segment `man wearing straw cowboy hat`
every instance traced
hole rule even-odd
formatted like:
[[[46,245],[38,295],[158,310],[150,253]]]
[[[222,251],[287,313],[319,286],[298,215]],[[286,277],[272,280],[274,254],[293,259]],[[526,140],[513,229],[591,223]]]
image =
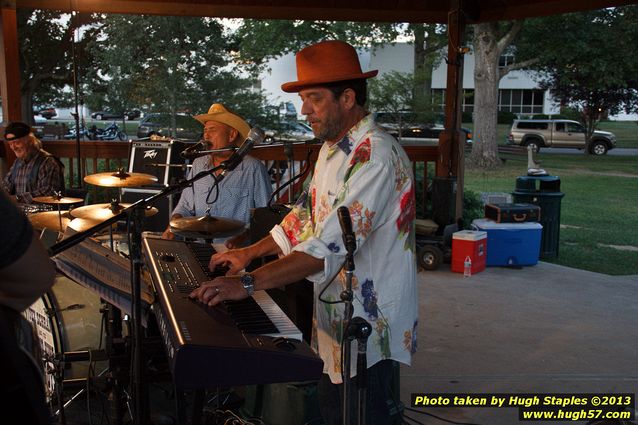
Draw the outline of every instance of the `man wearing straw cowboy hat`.
[[[312,345],[324,362],[324,373],[318,388],[321,411],[327,423],[340,423],[341,339],[344,311],[339,295],[345,286],[345,276],[341,271],[346,251],[336,209],[344,205],[349,210],[357,243],[353,281],[354,315],[366,319],[373,328],[367,343],[368,388],[366,406],[367,423],[387,424],[392,422],[392,410],[397,411],[399,395],[391,391],[397,362],[409,364],[416,345],[417,305],[414,224],[415,213],[414,182],[409,159],[395,139],[378,126],[365,108],[367,79],[376,75],[377,71],[362,72],[356,52],[349,44],[339,41],[326,41],[305,48],[296,55],[298,81],[282,84],[285,92],[298,92],[303,103],[302,110],[317,137],[325,141],[318,156],[312,181],[290,213],[262,240],[248,247],[214,255],[211,260],[211,268],[223,263],[230,266],[229,275],[205,283],[190,296],[213,306],[223,300],[243,298],[255,291],[276,287],[305,278],[313,282],[315,297]],[[235,275],[253,259],[278,253],[282,258],[244,275]],[[353,355],[351,376],[356,374],[356,361]]]
[[[262,162],[250,156],[246,156],[240,164],[221,181],[215,193],[213,176],[209,176],[195,182],[192,187],[184,190],[171,218],[175,219],[187,216],[203,216],[207,214],[220,218],[228,218],[250,223],[250,209],[266,206],[272,191],[269,177],[266,169]],[[224,149],[238,146],[247,138],[250,128],[246,121],[218,102],[209,107],[208,113],[193,116],[204,125],[204,136],[208,150]],[[195,159],[191,172],[193,176],[204,170],[209,170],[219,165],[231,156],[232,150],[212,153]],[[163,238],[170,239],[175,238],[169,227],[163,232]]]

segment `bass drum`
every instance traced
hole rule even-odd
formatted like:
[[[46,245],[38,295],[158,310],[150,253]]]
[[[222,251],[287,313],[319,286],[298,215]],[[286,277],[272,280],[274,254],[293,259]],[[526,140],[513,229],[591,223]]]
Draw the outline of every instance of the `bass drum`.
[[[63,276],[58,276],[51,290],[39,299],[22,314],[32,325],[34,336],[34,346],[32,350],[43,371],[47,398],[49,402],[55,398],[57,389],[56,369],[62,370],[62,379],[87,378],[94,375],[94,371],[100,372],[105,366],[105,362],[99,362],[93,365],[88,361],[75,361],[64,364],[60,362],[62,358],[62,354],[74,351],[94,350],[103,347],[102,316],[100,312],[101,301],[99,297],[91,291]]]

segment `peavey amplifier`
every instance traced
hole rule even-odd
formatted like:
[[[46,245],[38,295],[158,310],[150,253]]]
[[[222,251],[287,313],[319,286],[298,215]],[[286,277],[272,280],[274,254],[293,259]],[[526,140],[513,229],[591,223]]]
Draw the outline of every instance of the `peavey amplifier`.
[[[157,183],[140,187],[130,187],[122,188],[122,202],[132,203],[155,194],[167,186],[185,177],[187,169],[186,161],[179,154],[191,144],[173,140],[136,140],[131,142],[131,155],[129,161],[129,172],[149,174],[158,178]],[[159,200],[155,205],[159,210],[158,214],[144,219],[143,230],[155,231],[159,232],[164,230],[168,225],[173,208],[179,200],[179,193]]]
[[[133,172],[149,174],[155,176],[158,180],[156,184],[150,185],[156,187],[164,187],[168,185],[173,181],[183,178],[186,170],[185,161],[179,154],[190,145],[189,144],[172,140],[150,140],[138,141],[132,141],[131,156],[129,162],[129,172]]]

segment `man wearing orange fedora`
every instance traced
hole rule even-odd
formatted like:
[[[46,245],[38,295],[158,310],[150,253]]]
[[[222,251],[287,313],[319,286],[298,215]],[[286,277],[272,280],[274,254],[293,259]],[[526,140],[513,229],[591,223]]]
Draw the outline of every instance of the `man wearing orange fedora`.
[[[366,403],[366,424],[393,424],[392,411],[396,412],[399,395],[392,392],[399,361],[409,365],[416,347],[417,303],[414,226],[415,210],[414,183],[410,160],[395,139],[378,126],[365,108],[367,79],[375,76],[377,71],[362,72],[356,50],[344,41],[326,41],[305,48],[296,55],[298,80],[281,85],[285,92],[298,92],[303,103],[302,110],[317,137],[324,141],[317,160],[312,181],[291,211],[264,239],[248,247],[212,256],[210,266],[230,265],[229,274],[240,272],[253,258],[279,253],[280,259],[244,275],[228,275],[205,283],[190,296],[213,306],[225,299],[242,299],[254,291],[281,286],[305,278],[313,282],[315,295],[312,345],[324,362],[324,374],[317,387],[322,415],[328,424],[341,423],[340,386],[342,382],[341,351],[344,317],[344,308],[339,296],[346,284],[346,276],[342,269],[346,253],[337,211],[339,207],[348,207],[356,240],[355,268],[352,280],[354,316],[359,316],[371,323],[372,333],[367,342],[367,371],[369,384]],[[350,376],[357,374],[354,355]],[[356,416],[350,405],[351,419]]]
[[[184,190],[170,220],[183,217],[212,215],[216,217],[233,219],[249,223],[251,209],[266,206],[272,191],[269,176],[263,163],[255,158],[247,155],[235,169],[227,173],[224,179],[216,186],[213,176],[208,176],[195,182],[191,187]],[[232,148],[240,145],[247,138],[250,128],[245,120],[220,103],[215,103],[209,108],[208,113],[193,117],[204,125],[204,139],[207,145],[207,150],[221,150],[194,160],[191,172],[193,176],[204,170],[208,170],[218,166],[232,155]],[[166,240],[175,238],[169,226],[162,235]]]

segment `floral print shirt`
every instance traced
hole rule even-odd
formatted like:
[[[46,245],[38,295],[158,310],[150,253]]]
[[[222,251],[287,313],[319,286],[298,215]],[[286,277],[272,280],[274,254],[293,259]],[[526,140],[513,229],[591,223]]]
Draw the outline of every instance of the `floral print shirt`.
[[[324,271],[307,277],[314,283],[315,298],[312,345],[324,362],[324,369],[333,383],[342,383],[340,343],[342,334],[344,303],[330,304],[321,300],[338,301],[346,285],[345,274],[341,269],[346,255],[337,213],[339,206],[345,206],[349,209],[357,242],[354,258],[353,294],[354,316],[359,316],[371,323],[372,331],[367,346],[368,368],[383,359],[392,359],[409,365],[416,349],[417,303],[414,224],[415,214],[415,191],[410,160],[396,140],[379,127],[369,114],[355,125],[341,141],[331,146],[324,144],[319,154],[311,183],[291,211],[270,233],[284,254],[300,251],[324,261]],[[356,341],[352,342],[351,377],[356,374]],[[336,278],[330,284],[330,279],[336,274]]]

